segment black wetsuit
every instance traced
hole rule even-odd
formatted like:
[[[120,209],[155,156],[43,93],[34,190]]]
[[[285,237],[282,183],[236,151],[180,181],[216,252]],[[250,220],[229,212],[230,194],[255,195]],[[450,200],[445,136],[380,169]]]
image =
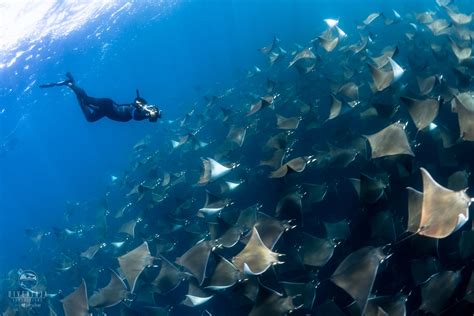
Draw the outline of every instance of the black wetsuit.
[[[78,87],[73,83],[71,83],[66,85],[73,90],[77,97],[81,109],[84,114],[87,121],[90,122],[94,122],[104,117],[117,121],[124,122],[132,120],[136,120],[140,121],[149,118],[146,112],[138,109],[134,104],[118,104],[111,99],[107,98],[96,98],[88,96],[84,90]]]

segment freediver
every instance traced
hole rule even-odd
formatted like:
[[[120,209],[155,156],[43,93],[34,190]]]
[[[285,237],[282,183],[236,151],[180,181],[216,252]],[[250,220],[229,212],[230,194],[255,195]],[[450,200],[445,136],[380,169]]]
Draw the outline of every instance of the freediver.
[[[76,85],[75,80],[69,71],[66,75],[67,79],[59,82],[40,85],[40,88],[46,88],[58,86],[67,86],[75,93],[82,111],[85,117],[88,122],[94,122],[104,117],[106,117],[114,121],[127,122],[133,119],[139,121],[147,119],[151,122],[156,122],[162,115],[162,111],[153,105],[149,105],[146,100],[139,95],[139,91],[136,89],[136,97],[133,103],[125,104],[118,104],[110,98],[96,98],[88,96],[84,90]]]

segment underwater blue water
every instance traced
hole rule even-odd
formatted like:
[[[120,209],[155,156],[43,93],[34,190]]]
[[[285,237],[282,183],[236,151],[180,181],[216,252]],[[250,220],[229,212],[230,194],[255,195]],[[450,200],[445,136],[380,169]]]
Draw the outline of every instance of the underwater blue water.
[[[112,98],[120,104],[134,100],[136,87],[149,102],[160,106],[164,112],[163,121],[178,119],[196,103],[204,104],[203,97],[229,88],[255,65],[265,68],[267,61],[257,50],[277,36],[286,43],[306,43],[325,29],[323,18],[341,18],[340,26],[349,30],[370,13],[393,8],[404,14],[415,6],[423,6],[424,1],[390,1],[390,6],[387,1],[269,0],[195,0],[191,1],[175,1],[160,5],[152,5],[146,1],[131,1],[131,9],[122,13],[114,23],[104,15],[85,23],[82,27],[59,39],[44,37],[42,43],[37,43],[33,51],[41,50],[41,57],[25,60],[28,54],[21,55],[12,65],[0,69],[0,142],[5,149],[0,156],[0,237],[2,244],[0,251],[0,271],[5,272],[12,268],[26,267],[35,259],[28,255],[33,244],[23,232],[29,228],[48,230],[54,226],[63,227],[67,201],[90,204],[92,210],[104,194],[112,175],[117,175],[127,169],[133,145],[148,133],[161,133],[166,126],[163,122],[153,124],[146,121],[121,123],[103,119],[95,123],[88,123],[84,118],[72,93],[65,88],[39,89],[38,84],[62,79],[66,71],[71,71],[79,84],[92,96]],[[88,214],[73,214],[72,220],[79,220]],[[13,56],[16,50],[0,52],[4,56]],[[98,29],[102,32],[100,36],[95,36]]]

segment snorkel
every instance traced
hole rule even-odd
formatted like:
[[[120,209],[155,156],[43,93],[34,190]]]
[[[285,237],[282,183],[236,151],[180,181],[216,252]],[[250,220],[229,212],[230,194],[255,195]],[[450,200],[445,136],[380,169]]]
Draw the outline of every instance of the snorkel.
[[[140,90],[136,89],[136,96],[135,101],[134,99],[136,105],[139,107],[143,107],[143,106],[148,104],[148,103],[144,98],[140,97],[139,91]]]

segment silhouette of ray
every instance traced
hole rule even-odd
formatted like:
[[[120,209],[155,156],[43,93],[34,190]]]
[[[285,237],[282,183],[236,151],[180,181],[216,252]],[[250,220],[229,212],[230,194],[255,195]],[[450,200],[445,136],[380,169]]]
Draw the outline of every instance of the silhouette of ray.
[[[467,67],[457,66],[458,67],[453,67],[451,68],[458,86],[459,86],[463,88],[467,88],[471,84],[472,78],[470,75],[470,71]],[[471,59],[465,59],[467,60],[462,60],[460,63],[466,62],[465,63],[471,62]],[[456,91],[452,93],[456,94],[455,95],[459,93],[460,92]]]
[[[407,187],[408,195],[408,216],[407,231],[414,233],[418,231],[420,227],[421,219],[421,214],[423,202],[423,193],[416,190],[410,187]]]
[[[145,268],[153,264],[153,258],[150,253],[148,246],[149,245],[145,242],[138,247],[122,256],[118,257],[119,264],[121,270],[125,276],[129,286],[131,292],[133,293],[134,291],[137,279]]]
[[[169,185],[171,181],[171,176],[169,172],[164,172],[163,175],[163,177],[161,185],[164,187],[165,187]]]
[[[140,316],[144,315],[151,316],[168,316],[170,311],[170,308],[157,307],[152,307],[148,306],[138,309],[138,311],[124,305],[122,305],[120,313],[120,316]]]
[[[375,91],[382,91],[389,87],[393,81],[394,77],[392,71],[385,71],[378,69],[370,64],[368,64],[369,69],[371,73],[373,81],[373,86]]]
[[[210,277],[208,282],[205,288],[212,290],[223,290],[231,287],[241,280],[241,273],[233,264],[223,257],[216,255],[217,259],[217,263],[214,271]]]
[[[471,58],[472,50],[471,46],[465,47],[459,46],[450,36],[449,39],[451,48],[459,63],[465,62],[466,61]]]
[[[316,296],[316,284],[312,282],[307,283],[285,282],[280,282],[284,289],[286,295],[293,298],[293,304],[298,307],[301,307],[307,310],[312,310]]]
[[[376,203],[379,199],[383,197],[385,193],[385,190],[388,186],[388,180],[386,176],[382,175],[372,178],[366,175],[361,174],[360,183],[360,199],[364,202],[372,204]]]
[[[427,281],[434,275],[440,272],[440,264],[438,260],[434,257],[424,257],[426,258],[412,260],[410,263],[411,272],[415,285],[419,285],[423,284]]]
[[[302,186],[304,190],[303,201],[308,204],[311,204],[318,203],[324,200],[327,194],[328,189],[328,185],[326,183],[320,184],[303,183]]]
[[[246,133],[246,127],[242,127],[232,126],[229,131],[227,136],[227,140],[236,144],[240,147],[242,146],[245,139]]]
[[[92,260],[97,253],[104,245],[103,243],[91,246],[86,250],[80,254],[80,256],[89,260]]]
[[[433,21],[433,17],[434,12],[425,11],[427,12],[417,13],[416,16],[416,20],[421,23],[424,24],[432,23]]]
[[[421,286],[422,303],[420,306],[420,310],[437,315],[439,315],[457,288],[461,280],[461,275],[459,271],[444,271],[431,277],[429,281]]]
[[[356,302],[362,314],[364,315],[369,295],[372,289],[380,262],[385,258],[381,248],[368,247],[364,247],[352,253],[343,260],[330,278],[335,284],[347,292]]]
[[[333,95],[331,95],[332,101],[330,112],[328,120],[330,120],[336,118],[341,113],[342,107],[342,102],[339,100]]]
[[[307,73],[313,70],[315,66],[316,62],[316,57],[312,51],[311,48],[307,48],[296,54],[292,61],[289,64],[288,68],[295,66],[299,71],[303,73]]]
[[[375,65],[376,66],[375,68],[379,69],[385,67],[389,62],[389,58],[393,58],[397,53],[398,55],[398,47],[389,47],[391,46],[384,48],[382,55],[377,57],[371,57],[371,59]]]
[[[459,241],[459,247],[458,247],[461,258],[465,259],[469,259],[473,257],[474,255],[474,230],[469,230],[471,231],[464,231],[461,233],[461,237]]]
[[[350,148],[351,149],[340,148],[331,144],[328,144],[330,160],[330,166],[336,168],[345,168],[351,163],[354,161],[358,154],[357,150]],[[364,144],[365,146],[365,141]]]
[[[368,36],[362,35],[360,35],[360,40],[357,44],[353,44],[348,47],[351,51],[352,50],[354,54],[357,54],[364,50],[367,46],[369,40]]]
[[[392,213],[389,211],[379,211],[371,220],[371,237],[375,239],[382,240],[385,242],[394,242],[396,239],[396,234],[394,222]]]
[[[393,77],[393,82],[394,82],[400,79],[403,74],[405,70],[397,63],[390,57],[388,57],[389,62],[392,69]]]
[[[274,98],[274,96],[270,95],[269,96],[261,97],[260,100],[253,104],[252,104],[251,108],[247,114],[247,116],[253,115],[254,114],[267,107],[268,107],[273,104]]]
[[[257,230],[260,239],[267,248],[272,249],[278,241],[283,233],[295,227],[291,225],[291,221],[285,220],[279,220],[258,211],[257,216],[257,220],[255,226]]]
[[[281,198],[277,204],[275,211],[276,217],[281,219],[294,220],[300,220],[302,212],[303,205],[302,204],[302,197],[300,193],[296,192],[293,192],[288,194]]]
[[[263,316],[272,315],[277,316],[282,315],[280,316],[286,315],[292,311],[296,309],[293,303],[292,297],[283,295],[274,291],[270,290],[260,286],[260,288],[256,302],[249,314],[249,316]]]
[[[453,0],[436,0],[436,4],[437,2],[438,6],[443,7],[447,6],[452,3]]]
[[[254,227],[250,239],[244,249],[240,253],[233,257],[232,261],[235,266],[242,272],[253,275],[258,275],[264,273],[267,269],[273,265],[283,263],[279,259],[280,254],[271,251],[263,242],[260,237],[256,227]]]
[[[237,220],[236,225],[237,226],[241,227],[246,230],[252,230],[254,226],[257,221],[257,212],[259,208],[261,207],[257,204],[254,205],[249,207],[241,211]]]
[[[114,306],[118,304],[127,297],[127,289],[125,284],[119,276],[113,270],[109,269],[111,273],[111,277],[110,281],[107,286],[101,289],[97,292],[92,295],[89,300],[89,304],[93,307],[98,308],[105,308]]]
[[[376,20],[377,18],[381,16],[381,13],[379,12],[375,12],[370,14],[369,14],[365,20],[362,23],[366,26],[370,24]]]
[[[396,316],[406,316],[406,304],[407,298],[402,295],[396,295],[394,296],[381,296],[370,298],[367,305],[366,312],[365,316],[373,316],[380,315],[380,308],[384,311],[385,315]]]
[[[299,117],[293,117],[287,118],[280,115],[276,114],[277,118],[277,127],[278,129],[287,130],[293,130],[297,129],[299,125],[300,119]]]
[[[208,263],[210,255],[212,251],[213,247],[209,241],[204,241],[199,242],[182,255],[181,257],[177,258],[176,263],[186,268],[197,280],[199,285],[202,285],[206,276]]]
[[[74,267],[76,265],[76,261],[70,257],[63,253],[60,253],[60,254],[52,258],[55,265],[55,269],[59,271],[67,271]]]
[[[299,248],[299,253],[302,258],[303,263],[306,265],[316,267],[321,267],[325,265],[331,258],[334,252],[335,245],[332,241],[325,239],[321,239],[310,235],[306,233],[301,233],[301,245]]]
[[[286,51],[285,51],[280,48],[278,52],[275,51],[270,53],[269,56],[270,65],[272,66],[283,59],[286,55],[287,54]]]
[[[447,6],[443,6],[443,7],[446,11],[446,12],[453,22],[459,25],[467,24],[471,23],[472,19],[472,13],[468,15],[461,13],[456,13],[454,10]]]
[[[286,148],[287,147],[288,139],[288,134],[284,132],[281,132],[272,137],[266,142],[265,147],[271,149],[282,150]]]
[[[278,43],[281,41],[276,37],[274,37],[272,43],[267,46],[264,47],[260,49],[260,52],[266,55],[267,55],[271,52],[278,48],[279,47]]]
[[[419,90],[421,95],[423,96],[429,94],[433,89],[435,85],[437,79],[438,78],[434,75],[423,78],[421,77],[416,77]]]
[[[272,94],[274,91],[277,83],[274,80],[267,78],[266,84],[267,82],[267,87],[266,89],[268,94]]]
[[[451,25],[447,20],[443,19],[438,19],[426,25],[432,31],[433,35],[438,36],[446,34],[449,35],[450,33],[450,27]]]
[[[340,36],[335,36],[332,28],[328,28],[328,29],[315,39],[312,40],[313,47],[317,50],[317,44],[319,43],[323,48],[328,53],[333,51],[338,44],[340,40]]]
[[[348,179],[352,186],[354,190],[357,194],[360,199],[362,198],[361,185],[362,181],[362,177],[368,178],[369,181],[371,178],[362,174],[361,175],[361,179],[351,178]],[[383,192],[382,193],[383,195]]]
[[[469,302],[472,303],[474,303],[474,272],[472,272],[470,277],[469,282],[466,289],[464,299]]]
[[[470,173],[469,172],[465,170],[461,170],[461,171],[454,172],[453,174],[448,177],[448,183],[447,187],[452,190],[456,191],[460,191],[465,189],[468,188],[469,182]]]
[[[339,93],[346,97],[348,99],[353,101],[359,99],[359,87],[353,82],[348,82],[340,87],[337,91]]]
[[[125,233],[133,238],[134,238],[135,234],[135,229],[137,222],[136,218],[131,220],[125,223],[120,227],[119,232]]]
[[[277,169],[282,165],[282,161],[286,151],[282,149],[280,150],[275,150],[270,158],[266,160],[261,160],[259,165],[262,166],[267,166],[273,169],[273,170]]]
[[[161,294],[165,294],[170,292],[177,288],[184,279],[183,273],[178,270],[175,266],[164,257],[160,255],[159,258],[161,260],[161,264],[160,271],[158,275],[152,282],[153,290]]]
[[[206,201],[204,206],[200,209],[199,208],[198,216],[203,217],[216,214],[229,205],[230,205],[231,201],[230,199],[226,198],[223,199],[213,194],[206,190]]]
[[[468,93],[455,94],[454,97],[451,101],[453,112],[456,112],[458,115],[458,120],[460,131],[460,135],[461,139],[468,141],[474,141],[474,100],[472,96]]]
[[[440,104],[440,100],[430,99],[421,100],[404,97],[399,98],[407,105],[409,113],[416,127],[420,130],[424,129],[431,124],[438,114]]]
[[[202,289],[197,285],[192,280],[189,284],[188,292],[185,299],[182,303],[184,305],[191,307],[195,307],[204,304],[214,297],[212,296],[215,296],[209,293],[209,292]]]
[[[453,191],[443,187],[436,182],[431,176],[426,169],[420,168],[423,179],[423,197],[421,215],[420,226],[418,230],[419,234],[435,238],[445,238],[465,224],[468,219],[469,213],[469,206],[472,200],[466,195],[465,190],[459,191]]]
[[[308,164],[314,162],[313,156],[304,156],[302,157],[294,158],[283,165],[278,169],[271,173],[269,177],[272,178],[281,178],[287,175],[287,173],[294,172],[300,173],[300,172],[304,171],[307,165]]]
[[[350,229],[349,224],[347,220],[342,220],[342,221],[331,223],[333,222],[324,222],[324,226],[326,231],[326,237],[330,240],[335,241],[346,240],[350,235]]]
[[[206,159],[202,159],[203,167],[203,171],[201,174],[198,184],[202,185],[220,178],[228,174],[232,169],[236,167],[235,163],[231,167],[227,167],[219,163],[210,157]]]
[[[230,109],[224,108],[225,107],[220,107],[222,114],[222,122],[226,122],[230,119],[234,112]]]
[[[221,194],[225,194],[235,190],[237,188],[245,181],[234,182],[228,181],[224,181],[220,183],[219,184],[219,193]]]
[[[150,141],[150,139],[146,137],[145,138],[139,141],[133,146],[133,150],[136,152],[139,152],[144,150],[149,145]]]
[[[327,300],[322,304],[315,306],[316,315],[322,315],[341,316],[346,316],[347,314],[343,312],[333,300]]]
[[[370,135],[365,135],[369,142],[372,151],[371,155],[372,159],[388,156],[396,155],[400,155],[402,154],[407,155],[414,156],[409,143],[404,129],[404,125],[400,123],[395,123],[374,134]]]
[[[215,243],[220,247],[229,248],[231,248],[236,245],[239,241],[243,233],[243,228],[239,226],[233,226],[235,227],[231,227],[224,232],[221,236],[215,239]]]
[[[62,300],[61,301],[63,306],[64,314],[67,316],[89,316],[89,308],[87,296],[87,291],[86,284],[84,280],[82,280],[81,284],[75,291],[71,293]]]

